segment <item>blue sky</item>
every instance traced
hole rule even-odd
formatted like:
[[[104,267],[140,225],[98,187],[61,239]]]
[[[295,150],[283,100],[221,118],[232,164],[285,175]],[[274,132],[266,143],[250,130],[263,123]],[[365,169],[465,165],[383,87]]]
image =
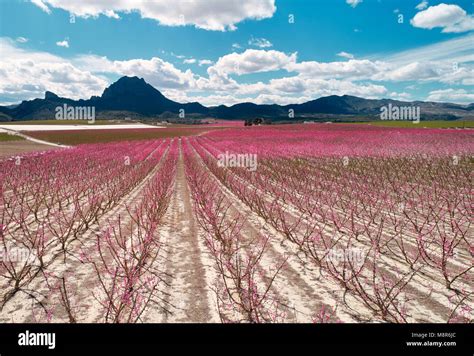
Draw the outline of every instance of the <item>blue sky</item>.
[[[122,75],[136,75],[144,78],[167,96],[178,101],[199,101],[206,105],[229,104],[245,101],[282,104],[302,102],[323,96],[348,94],[371,98],[387,97],[406,100],[427,100],[466,103],[474,102],[474,23],[472,1],[372,0],[199,0],[192,2],[180,0],[1,0],[0,8],[0,104],[10,104],[44,95],[47,89],[62,96],[84,98],[101,94],[104,88]]]

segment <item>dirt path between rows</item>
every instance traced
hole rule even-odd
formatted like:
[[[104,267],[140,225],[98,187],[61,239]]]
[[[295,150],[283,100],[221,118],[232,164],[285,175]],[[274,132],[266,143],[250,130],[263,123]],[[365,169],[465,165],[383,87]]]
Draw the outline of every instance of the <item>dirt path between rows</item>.
[[[210,298],[212,293],[206,281],[206,271],[210,266],[204,260],[203,252],[199,242],[198,229],[194,217],[190,197],[190,193],[185,174],[183,154],[180,152],[177,168],[175,185],[169,208],[164,218],[165,223],[162,228],[164,243],[163,248],[166,260],[166,281],[169,286],[164,297],[169,309],[163,315],[162,322],[209,322],[218,321],[212,310]]]

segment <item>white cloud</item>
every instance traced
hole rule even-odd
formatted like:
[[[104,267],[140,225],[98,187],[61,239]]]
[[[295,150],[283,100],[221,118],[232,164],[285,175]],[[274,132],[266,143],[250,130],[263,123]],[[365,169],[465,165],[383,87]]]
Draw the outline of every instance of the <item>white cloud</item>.
[[[69,47],[69,43],[67,39],[64,39],[66,40],[56,42],[56,45],[60,47],[70,48]]]
[[[442,28],[442,32],[447,33],[459,33],[474,30],[474,18],[472,15],[468,15],[464,9],[457,5],[454,5],[442,3],[438,5],[429,7],[425,10],[418,12],[410,22],[415,27],[426,29],[432,29],[438,27]]]
[[[110,0],[106,1],[100,0],[30,0],[49,14],[51,10],[48,6],[65,10],[79,17],[95,17],[102,15],[118,19],[118,13],[138,12],[142,18],[153,19],[166,26],[179,26],[192,25],[200,29],[223,31],[236,29],[236,24],[247,19],[259,20],[272,17],[276,9],[275,0],[245,0],[233,1],[211,0],[198,1],[180,0],[152,0]]]
[[[346,0],[346,3],[353,7],[354,8],[359,4],[363,2],[363,0]]]
[[[228,106],[242,102],[247,102],[253,98],[236,97],[236,95],[221,95],[217,94],[207,95],[194,95],[190,96],[185,92],[178,90],[166,90],[162,92],[165,96],[173,100],[181,103],[198,102],[205,106],[209,106],[228,105]]]
[[[264,38],[256,38],[252,37],[248,42],[249,45],[252,46],[260,48],[269,48],[273,46],[273,44],[268,40]]]
[[[438,76],[438,74],[435,70],[435,65],[431,64],[416,62],[415,62],[399,67],[392,67],[391,70],[382,70],[372,78],[377,80],[394,81],[401,81],[420,80],[425,79],[434,78]]]
[[[208,78],[204,77],[200,77],[196,79],[195,83],[195,87],[201,91],[212,92],[233,92],[239,88],[239,83],[235,80],[226,76],[220,76],[215,74],[211,72]]]
[[[289,71],[295,71],[305,76],[314,77],[325,78],[368,79],[382,71],[387,69],[383,62],[377,61],[374,62],[366,59],[360,60],[352,59],[347,61],[327,62],[308,61],[296,63],[291,63],[285,67]]]
[[[164,94],[171,99],[182,103],[191,102],[198,102],[208,107],[212,106],[225,105],[229,106],[240,103],[247,102],[258,104],[272,104],[276,103],[282,105],[301,103],[314,99],[313,97],[308,97],[299,95],[295,96],[291,96],[285,95],[285,96],[269,94],[261,94],[255,97],[251,96],[227,95],[221,95],[217,94],[202,96],[204,95],[197,95],[189,96],[185,93],[181,91],[165,91]]]
[[[40,8],[40,9],[49,14],[51,13],[51,10],[44,4],[42,0],[31,0],[31,2]]]
[[[211,60],[205,59],[201,59],[203,60],[199,60],[198,65],[201,66],[208,66],[213,64],[214,62]]]
[[[145,77],[149,83],[158,88],[190,88],[194,86],[194,75],[189,69],[184,72],[176,68],[170,63],[154,56],[151,60],[141,59],[135,59],[123,61],[113,61],[113,65],[116,73],[123,75]]]
[[[170,52],[170,55],[176,58],[181,59],[185,59],[186,57],[187,56],[175,54],[174,52]],[[164,52],[163,50],[162,52],[166,54],[165,50]]]
[[[28,42],[28,39],[24,37],[18,37],[17,36],[16,41],[20,43],[24,43]]]
[[[377,80],[391,80],[395,81],[408,80],[438,81],[442,83],[470,85],[474,84],[474,53],[472,43],[474,43],[474,35],[470,34],[462,37],[436,43],[432,45],[425,46],[389,55],[384,54],[372,57],[370,61],[381,62],[378,58],[383,58],[384,65],[378,74],[371,78]]]
[[[404,92],[399,93],[397,92],[392,92],[389,94],[390,98],[397,100],[404,101],[411,101],[412,99],[412,98],[411,94]]]
[[[236,43],[233,43],[232,46],[233,49],[241,49],[241,48],[240,44]]]
[[[314,98],[331,95],[353,95],[368,98],[375,98],[380,97],[387,93],[387,89],[383,85],[369,84],[357,84],[347,80],[310,78],[298,76],[296,77],[290,77],[275,79],[271,80],[269,84],[269,92],[275,94],[279,94],[283,96],[287,93],[297,94],[301,93],[306,96]]]
[[[219,58],[215,65],[209,68],[208,69],[208,73],[222,76],[226,76],[229,74],[235,74],[240,75],[254,73],[274,71],[284,68],[290,64],[296,62],[297,53],[295,53],[288,55],[282,52],[273,50],[260,50],[248,49],[241,53],[232,53]]]
[[[46,90],[52,91],[59,95],[75,99],[87,98],[93,95],[100,95],[109,82],[102,77],[94,74],[87,70],[80,69],[69,61],[57,56],[44,52],[27,50],[21,49],[16,46],[15,42],[7,38],[0,38],[0,46],[2,49],[2,57],[0,61],[0,92],[1,96],[12,102],[16,102],[43,96]]]
[[[424,0],[418,4],[415,8],[418,10],[423,10],[427,8],[428,6],[428,1]]]
[[[174,100],[182,102],[198,101],[205,105],[233,104],[245,101],[257,103],[275,103],[284,104],[302,102],[322,96],[335,94],[340,95],[347,94],[373,98],[383,96],[387,91],[384,86],[373,84],[357,84],[345,79],[341,80],[335,79],[328,74],[328,78],[317,78],[303,71],[295,76],[273,79],[267,82],[239,83],[229,76],[233,74],[238,75],[279,70],[285,70],[290,71],[293,66],[297,66],[296,59],[296,52],[290,55],[272,50],[247,50],[240,54],[234,53],[221,57],[215,64],[208,68],[208,77],[197,76],[190,71],[183,72],[177,69],[173,65],[155,57],[149,60],[142,59],[123,61],[111,61],[104,57],[90,56],[83,56],[76,59],[75,63],[81,68],[87,68],[93,72],[106,72],[124,75],[136,75],[141,77]],[[341,67],[341,62],[334,62],[334,68]]]
[[[434,62],[456,62],[461,63],[474,61],[474,53],[472,44],[474,41],[474,34],[470,34],[463,36],[429,45],[420,47],[388,55],[384,54],[373,57],[377,59],[383,58],[385,62],[408,64],[416,61],[425,62],[429,61]]]
[[[474,86],[474,66],[466,67],[459,67],[456,69],[452,67],[448,66],[444,70],[439,79],[440,82],[448,84],[460,84],[470,86]]]
[[[384,54],[365,59],[350,59],[346,61],[327,62],[307,61],[290,63],[284,68],[291,72],[296,72],[303,76],[315,78],[334,78],[355,81],[355,80],[390,81],[396,82],[405,81],[428,81],[454,84],[471,85],[474,81],[473,77],[474,73],[474,52],[472,48],[474,36],[468,35],[466,36],[411,50],[388,55]],[[344,51],[337,55],[349,57]]]
[[[295,96],[276,94],[260,94],[254,99],[250,99],[250,102],[253,102],[257,104],[273,104],[275,103],[280,105],[299,104],[315,99],[314,97],[310,96],[297,95]]]
[[[353,59],[354,57],[354,55],[350,53],[344,51],[340,51],[342,52],[337,53],[337,56],[349,59]]]
[[[112,61],[105,57],[101,57],[92,55],[85,55],[74,58],[73,63],[80,68],[89,70],[96,73],[112,73],[120,75],[134,76],[143,77],[149,83],[159,89],[174,89],[176,88],[187,89],[195,87],[195,80],[194,75],[191,70],[182,71],[173,66],[174,65],[157,57],[153,57],[150,59],[135,59],[119,61]]]
[[[358,84],[347,80],[329,79],[314,78],[298,75],[294,76],[272,79],[267,83],[260,82],[249,84],[240,84],[234,93],[239,96],[245,96],[249,97],[253,95],[270,95],[274,97],[279,96],[281,99],[277,102],[281,103],[286,101],[285,97],[296,97],[301,96],[314,99],[318,97],[330,95],[342,95],[346,94],[374,98],[385,94],[387,90],[384,86],[373,84]]]
[[[324,90],[318,91],[319,90],[308,91],[308,94],[304,93],[287,93],[283,94],[278,92],[273,93],[269,90],[266,92],[258,94],[255,96],[247,96],[239,93],[230,95],[223,95],[215,94],[203,96],[204,95],[189,95],[185,92],[173,90],[174,91],[164,91],[165,95],[173,100],[180,102],[193,102],[197,101],[206,106],[212,106],[225,105],[229,106],[239,103],[248,102],[258,104],[275,104],[283,105],[303,103],[312,100],[321,96],[336,94],[341,95],[346,94],[346,92],[338,91],[331,91],[329,83]],[[349,94],[364,96],[363,91],[356,91]],[[379,93],[376,93],[376,97],[379,97]]]
[[[248,49],[241,53],[232,53],[222,56],[214,63],[208,59],[180,58],[187,63],[208,66],[207,75],[201,76],[188,69],[184,71],[177,68],[172,64],[158,57],[143,59],[116,60],[93,55],[83,55],[67,59],[47,53],[21,49],[15,40],[0,38],[3,56],[0,60],[0,97],[13,101],[43,96],[44,91],[50,90],[60,95],[76,99],[99,95],[112,80],[104,78],[104,74],[118,76],[125,75],[143,77],[146,81],[171,98],[180,102],[199,101],[205,105],[232,104],[245,101],[260,103],[274,103],[284,104],[302,102],[328,95],[352,95],[370,98],[390,97],[405,100],[411,98],[409,93],[388,91],[383,82],[409,81],[418,83],[429,81],[448,84],[474,85],[474,54],[472,50],[472,34],[463,37],[403,52],[366,59],[353,59],[330,62],[304,61],[297,62],[297,53],[289,54],[274,50]],[[431,98],[449,101],[449,96],[457,102],[471,95],[463,89],[452,91],[432,91]],[[242,75],[278,71],[278,78],[248,83],[242,83],[238,77]],[[346,52],[340,52],[345,54],[344,59],[351,55]],[[453,61],[457,61],[457,67],[453,66]],[[280,78],[282,72],[288,75]]]
[[[474,103],[474,93],[468,92],[464,89],[458,89],[448,88],[450,89],[439,90],[435,90],[430,92],[426,100],[430,101],[443,102],[450,102],[462,104],[467,104]]]

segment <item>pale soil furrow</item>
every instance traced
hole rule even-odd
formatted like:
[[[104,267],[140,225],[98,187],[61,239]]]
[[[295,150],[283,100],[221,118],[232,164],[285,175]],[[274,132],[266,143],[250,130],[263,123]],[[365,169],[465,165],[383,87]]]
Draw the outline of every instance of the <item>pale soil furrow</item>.
[[[164,243],[163,247],[166,264],[165,280],[169,286],[164,297],[166,311],[150,311],[149,319],[157,319],[152,313],[162,313],[161,322],[218,322],[217,314],[212,312],[211,297],[211,291],[206,281],[207,269],[210,268],[203,263],[202,250],[198,240],[198,232],[190,200],[190,191],[185,177],[183,156],[180,152],[177,168],[176,180],[170,206],[164,218],[165,223],[160,231],[163,235]]]

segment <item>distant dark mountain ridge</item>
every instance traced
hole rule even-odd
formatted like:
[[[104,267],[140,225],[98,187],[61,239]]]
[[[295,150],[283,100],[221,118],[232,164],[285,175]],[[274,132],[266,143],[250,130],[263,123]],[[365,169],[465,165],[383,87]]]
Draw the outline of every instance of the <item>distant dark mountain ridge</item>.
[[[334,95],[320,98],[300,104],[284,105],[270,104],[262,105],[251,103],[241,103],[230,106],[221,105],[214,107],[206,107],[197,102],[189,103],[179,103],[167,98],[158,90],[139,77],[123,77],[106,88],[101,96],[94,96],[87,100],[74,100],[60,97],[51,92],[47,91],[44,98],[25,101],[18,105],[12,106],[0,106],[0,121],[17,120],[54,119],[56,108],[65,104],[69,106],[94,106],[96,114],[99,119],[106,115],[110,117],[117,115],[143,118],[178,117],[180,113],[197,117],[211,117],[223,119],[240,120],[255,118],[262,118],[279,120],[304,119],[336,119],[342,116],[370,119],[378,119],[381,107],[390,104],[400,106],[420,106],[421,119],[474,119],[474,103],[465,106],[451,103],[424,102],[420,101],[406,102],[389,99],[366,99],[348,95],[338,96]],[[294,113],[294,118],[289,115],[291,109]]]

